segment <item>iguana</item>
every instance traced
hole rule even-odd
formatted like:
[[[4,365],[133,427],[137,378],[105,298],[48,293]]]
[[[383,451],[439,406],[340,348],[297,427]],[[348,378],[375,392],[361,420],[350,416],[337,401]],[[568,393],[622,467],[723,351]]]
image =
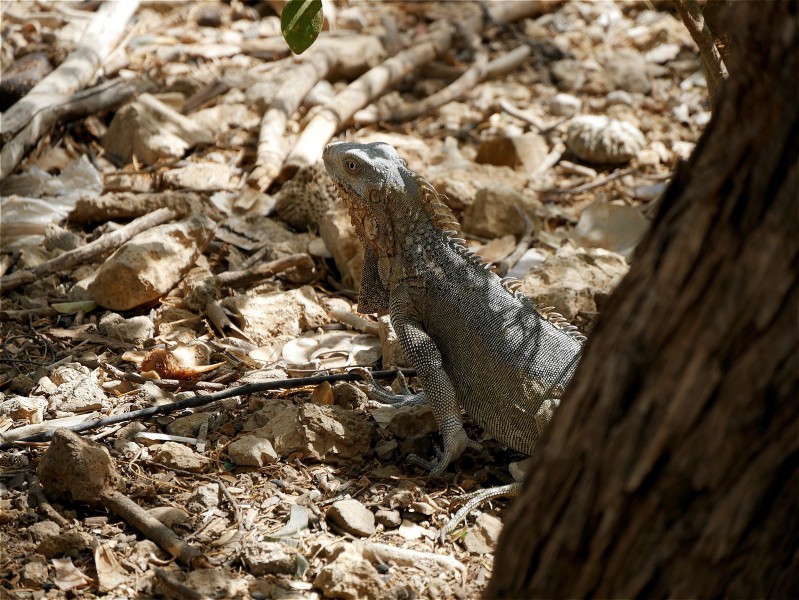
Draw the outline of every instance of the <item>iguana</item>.
[[[496,440],[519,452],[530,454],[576,367],[585,337],[559,315],[538,310],[529,299],[517,291],[518,280],[498,277],[484,260],[466,248],[463,239],[456,237],[457,223],[438,192],[423,178],[409,169],[392,146],[384,143],[363,144],[340,142],[327,145],[322,157],[365,250],[358,304],[359,312],[388,312],[406,358],[416,370],[424,394],[409,398],[378,390],[377,398],[390,404],[429,402],[443,439],[443,448],[431,462],[411,454],[408,460],[438,475],[472,443],[463,427],[462,410]],[[499,495],[487,489],[478,500]],[[502,489],[506,495],[519,489]]]

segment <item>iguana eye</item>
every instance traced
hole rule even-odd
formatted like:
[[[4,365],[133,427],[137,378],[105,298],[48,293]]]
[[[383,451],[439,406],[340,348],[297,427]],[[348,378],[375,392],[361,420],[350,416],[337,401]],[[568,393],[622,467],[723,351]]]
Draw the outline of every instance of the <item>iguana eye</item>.
[[[345,165],[348,171],[353,172],[353,174],[356,170],[357,172],[358,164],[355,160],[351,159],[345,161]]]

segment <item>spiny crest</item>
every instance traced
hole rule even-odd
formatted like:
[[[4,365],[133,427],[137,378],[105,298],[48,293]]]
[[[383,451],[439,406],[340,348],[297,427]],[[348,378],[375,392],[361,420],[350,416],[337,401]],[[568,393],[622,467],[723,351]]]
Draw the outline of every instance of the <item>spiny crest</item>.
[[[465,246],[465,240],[461,238],[455,238],[450,235],[450,241],[454,242],[452,246],[456,252],[466,259],[471,264],[482,269],[489,270],[492,268],[490,263],[486,262],[484,258]]]
[[[540,307],[536,306],[535,308],[540,315],[559,329],[580,343],[587,341],[587,337],[579,331],[577,327],[573,325],[561,314],[555,311],[555,306],[548,306]]]
[[[432,185],[424,178],[418,174],[414,174],[414,178],[420,190],[420,199],[423,206],[435,225],[450,236],[457,235],[460,230],[460,225],[449,207],[443,202],[444,196],[438,193]]]

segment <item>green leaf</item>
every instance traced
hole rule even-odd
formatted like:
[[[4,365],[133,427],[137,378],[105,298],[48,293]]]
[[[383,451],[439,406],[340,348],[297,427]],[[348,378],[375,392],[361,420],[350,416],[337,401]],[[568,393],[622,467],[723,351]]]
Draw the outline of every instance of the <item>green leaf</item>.
[[[281,13],[281,28],[283,36],[291,50],[296,54],[300,54],[310,47],[321,31],[323,23],[323,12],[321,0],[289,0]]]
[[[84,301],[76,301],[70,302],[52,303],[51,307],[58,312],[62,314],[75,314],[80,311],[87,313],[91,311],[98,306],[94,301],[86,300]]]

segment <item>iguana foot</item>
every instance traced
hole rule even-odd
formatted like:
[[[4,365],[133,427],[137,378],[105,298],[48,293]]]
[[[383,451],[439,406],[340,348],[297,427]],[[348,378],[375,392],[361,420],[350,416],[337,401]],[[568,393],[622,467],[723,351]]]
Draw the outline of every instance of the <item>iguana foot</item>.
[[[397,374],[402,392],[398,394],[377,383],[367,369],[357,368],[350,371],[360,374],[369,386],[367,394],[372,402],[379,406],[390,406],[395,408],[399,408],[407,406],[418,406],[426,403],[426,398],[424,392],[412,393],[403,374],[398,369]]]
[[[435,461],[428,461],[416,455],[409,455],[407,459],[409,463],[416,465],[429,470],[431,475],[436,475],[440,474],[445,470],[449,463],[458,458],[467,447],[472,447],[476,445],[480,447],[478,443],[469,439],[459,420],[456,424],[453,419],[453,424],[446,424],[441,428],[444,432],[444,449],[437,447],[433,447],[437,457]]]

